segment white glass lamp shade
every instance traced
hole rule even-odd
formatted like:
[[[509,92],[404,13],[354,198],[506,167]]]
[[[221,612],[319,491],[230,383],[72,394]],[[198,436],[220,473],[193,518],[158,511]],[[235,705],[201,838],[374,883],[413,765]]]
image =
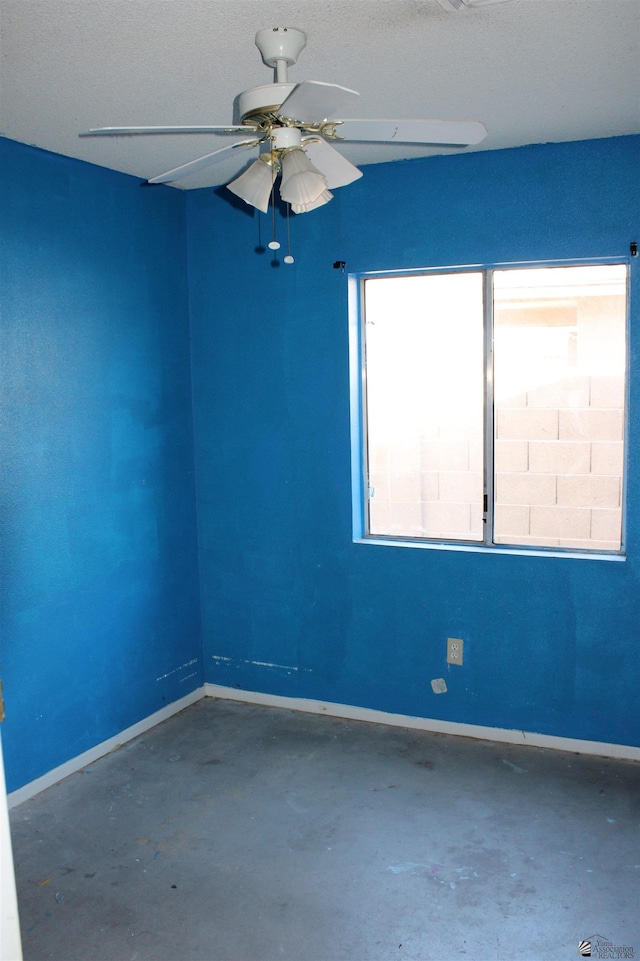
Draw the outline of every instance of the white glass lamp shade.
[[[326,178],[315,168],[302,149],[294,148],[285,152],[282,157],[282,180],[280,188],[280,195],[283,200],[293,205],[308,205],[317,200],[326,188]]]
[[[333,198],[333,194],[328,189],[324,189],[320,195],[315,200],[308,204],[291,204],[291,210],[297,214],[307,212],[323,205],[329,202]]]
[[[267,214],[275,173],[270,163],[259,158],[243,173],[235,180],[226,185],[229,190],[250,205]]]

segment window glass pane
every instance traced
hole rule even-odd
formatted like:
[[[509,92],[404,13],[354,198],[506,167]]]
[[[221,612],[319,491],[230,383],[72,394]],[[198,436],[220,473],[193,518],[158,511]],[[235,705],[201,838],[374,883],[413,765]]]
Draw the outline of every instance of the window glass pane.
[[[495,539],[496,543],[603,550],[621,549],[626,346],[626,268],[623,264],[573,267],[495,271],[494,276]]]
[[[483,420],[484,416],[483,273],[470,272],[367,279],[364,284],[367,461],[369,474],[368,533],[454,540],[483,541]]]

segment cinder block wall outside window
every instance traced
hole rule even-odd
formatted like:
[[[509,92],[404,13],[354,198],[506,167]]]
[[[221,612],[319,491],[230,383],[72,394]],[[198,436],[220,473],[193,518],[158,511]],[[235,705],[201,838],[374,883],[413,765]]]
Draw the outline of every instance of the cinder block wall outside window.
[[[547,370],[552,373],[555,357],[562,372],[573,369],[575,376],[562,376],[532,385],[517,395],[495,399],[495,464],[496,502],[495,537],[498,542],[613,550],[620,546],[624,419],[624,378],[606,373],[609,368],[608,355],[622,356],[624,331],[619,319],[623,306],[618,296],[582,297],[552,310],[516,311],[506,319],[515,346],[520,338],[520,351],[528,350],[528,335],[548,336]]]
[[[621,385],[612,378],[580,378],[533,391],[510,401],[512,406],[501,405],[496,414],[496,540],[513,543],[605,549],[618,549],[621,520],[621,482],[623,462],[623,401]]]
[[[507,318],[513,358],[523,358],[528,350],[528,337],[549,335],[547,382],[523,383],[519,392],[495,398],[495,539],[497,543],[616,550],[620,545],[622,498],[624,416],[624,379],[618,376],[581,374],[581,369],[588,369],[606,344],[614,353],[624,349],[620,323],[610,323],[624,308],[619,297],[584,297],[550,313],[548,309],[513,310],[512,325]],[[395,420],[393,436],[378,432],[372,459],[378,469],[371,474],[370,483],[375,492],[370,501],[371,530],[385,533],[455,539],[477,538],[482,508],[478,498],[483,456],[476,415],[471,412],[468,426],[457,416],[453,427],[442,410],[439,422],[422,428],[406,419],[400,431]],[[575,376],[566,377],[566,359],[574,351]],[[552,377],[555,354],[563,376]]]

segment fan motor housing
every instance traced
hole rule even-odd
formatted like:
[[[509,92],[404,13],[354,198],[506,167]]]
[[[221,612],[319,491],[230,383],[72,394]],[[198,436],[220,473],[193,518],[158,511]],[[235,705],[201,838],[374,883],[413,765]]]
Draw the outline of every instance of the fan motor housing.
[[[271,83],[248,89],[240,94],[238,100],[238,107],[241,123],[247,122],[252,118],[275,112],[294,89],[296,85],[295,83]]]

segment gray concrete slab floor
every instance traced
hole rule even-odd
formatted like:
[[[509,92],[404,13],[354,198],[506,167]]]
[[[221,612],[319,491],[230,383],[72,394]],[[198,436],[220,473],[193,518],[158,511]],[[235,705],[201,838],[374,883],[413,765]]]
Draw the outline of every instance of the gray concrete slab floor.
[[[125,746],[14,809],[11,818],[25,961],[512,961],[566,961],[579,957],[578,942],[597,936],[640,956],[640,764],[533,748],[511,746],[206,698]]]

